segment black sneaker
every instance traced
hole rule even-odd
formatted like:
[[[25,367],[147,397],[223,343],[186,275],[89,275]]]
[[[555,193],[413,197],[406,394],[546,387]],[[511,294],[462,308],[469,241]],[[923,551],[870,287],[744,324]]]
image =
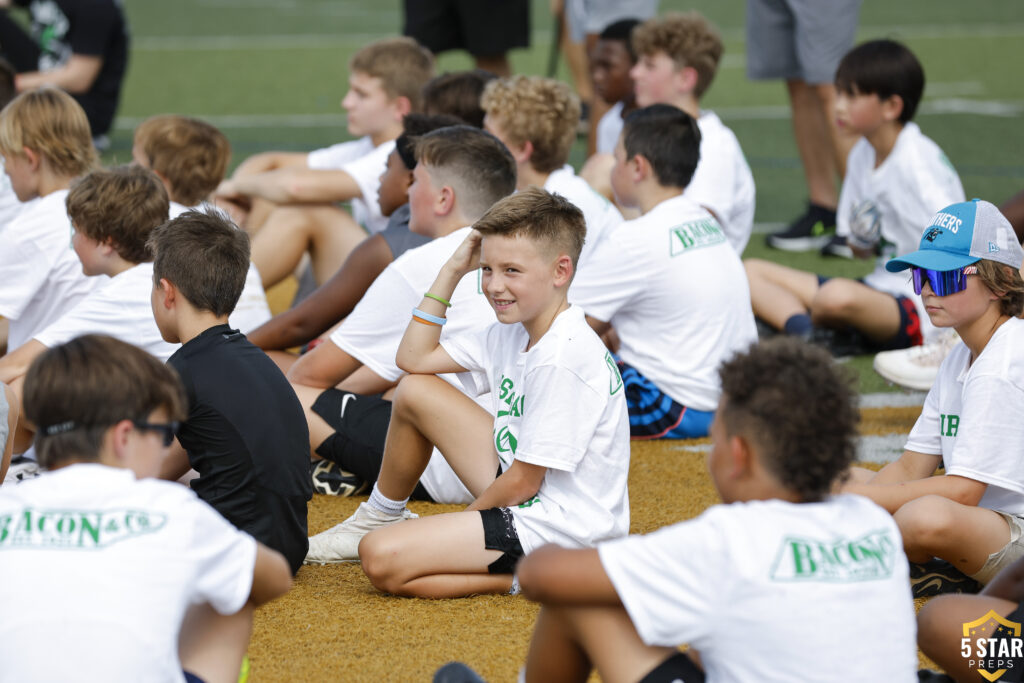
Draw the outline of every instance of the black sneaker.
[[[853,249],[847,243],[845,236],[834,235],[820,250],[821,255],[827,257],[835,257],[849,259],[854,259],[854,254]]]
[[[766,240],[769,247],[792,252],[800,252],[818,250],[825,246],[832,238],[835,232],[836,218],[835,211],[810,203],[806,212],[792,223],[784,232],[769,235]]]
[[[910,578],[913,598],[929,597],[947,593],[963,593],[974,594],[979,592],[983,587],[980,583],[962,572],[947,561],[938,558],[934,558],[924,564],[910,563]]]
[[[850,328],[843,330],[829,328],[813,327],[807,340],[811,343],[823,347],[835,358],[847,358],[852,356],[863,355],[871,352],[866,339],[861,333],[854,329]]]
[[[362,494],[368,490],[369,484],[354,474],[344,470],[334,462],[326,460],[321,460],[311,464],[311,471],[312,483],[314,491],[321,494],[345,497]]]

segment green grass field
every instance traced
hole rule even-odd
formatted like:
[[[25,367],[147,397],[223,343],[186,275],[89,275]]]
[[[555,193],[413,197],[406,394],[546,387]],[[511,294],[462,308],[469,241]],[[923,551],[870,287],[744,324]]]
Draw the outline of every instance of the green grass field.
[[[129,161],[132,129],[143,117],[172,111],[202,117],[221,127],[232,141],[235,163],[256,152],[271,149],[307,150],[349,138],[339,103],[347,84],[346,64],[351,54],[367,41],[401,32],[401,0],[354,1],[348,0],[181,0],[171,3],[124,0],[134,38],[130,70],[108,160]],[[896,2],[865,0],[857,39],[892,37],[906,42],[924,62],[928,84],[917,120],[926,134],[937,141],[957,167],[967,194],[1000,203],[1024,187],[1024,82],[1016,73],[1024,55],[1024,4],[1013,0],[903,0]],[[697,8],[719,26],[726,43],[726,56],[705,102],[736,132],[754,173],[757,189],[756,222],[768,225],[789,220],[801,210],[806,199],[802,173],[792,138],[784,87],[780,82],[749,82],[745,75],[744,0],[661,0],[662,11]],[[532,47],[511,54],[517,72],[544,74],[553,34],[547,0],[533,0]],[[770,251],[756,235],[747,253],[833,275],[859,275],[868,270],[866,265]],[[469,56],[452,52],[439,58],[439,71],[470,67]],[[862,373],[864,390],[883,390],[882,381],[869,371]],[[571,156],[577,168],[584,158],[582,141]],[[853,366],[866,371],[870,359],[855,359]],[[569,79],[563,61],[558,76]]]

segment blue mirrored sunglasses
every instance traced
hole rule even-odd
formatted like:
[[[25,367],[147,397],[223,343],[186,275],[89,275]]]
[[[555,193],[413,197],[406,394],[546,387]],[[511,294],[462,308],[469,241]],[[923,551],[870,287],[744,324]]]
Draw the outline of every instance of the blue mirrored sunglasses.
[[[967,287],[967,276],[977,274],[977,265],[970,265],[962,268],[944,271],[914,267],[910,267],[915,294],[921,295],[923,284],[927,281],[936,296],[942,297],[962,291]]]

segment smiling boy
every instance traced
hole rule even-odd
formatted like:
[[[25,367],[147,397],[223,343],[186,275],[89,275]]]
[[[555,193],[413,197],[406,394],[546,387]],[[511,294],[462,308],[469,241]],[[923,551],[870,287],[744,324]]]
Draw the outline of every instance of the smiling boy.
[[[621,379],[611,358],[579,309],[566,300],[585,232],[581,211],[566,200],[533,187],[498,202],[476,223],[472,232],[447,262],[415,310],[398,352],[397,363],[411,374],[399,382],[380,476],[369,498],[350,519],[328,532],[335,546],[360,560],[373,585],[390,593],[428,597],[449,597],[514,591],[513,570],[518,559],[546,541],[580,548],[628,533],[629,512],[626,482],[629,460],[628,427]],[[475,498],[465,511],[409,520],[405,505],[435,443]],[[448,301],[458,282],[479,266],[482,270],[482,287],[499,320],[485,330],[440,340]],[[434,373],[471,372],[462,379],[479,393],[492,392],[494,417]]]

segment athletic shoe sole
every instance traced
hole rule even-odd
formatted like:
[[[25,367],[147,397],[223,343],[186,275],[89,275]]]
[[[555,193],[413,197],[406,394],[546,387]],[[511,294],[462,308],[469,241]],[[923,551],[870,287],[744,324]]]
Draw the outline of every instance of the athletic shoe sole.
[[[819,250],[831,241],[833,235],[829,234],[817,236],[789,237],[785,237],[778,235],[769,235],[766,240],[768,246],[784,251],[791,252],[803,252]]]
[[[964,593],[973,594],[977,593],[982,589],[982,585],[956,568],[947,561],[936,558],[923,564],[910,563],[910,574],[912,593],[914,598],[930,597],[948,593]]]

